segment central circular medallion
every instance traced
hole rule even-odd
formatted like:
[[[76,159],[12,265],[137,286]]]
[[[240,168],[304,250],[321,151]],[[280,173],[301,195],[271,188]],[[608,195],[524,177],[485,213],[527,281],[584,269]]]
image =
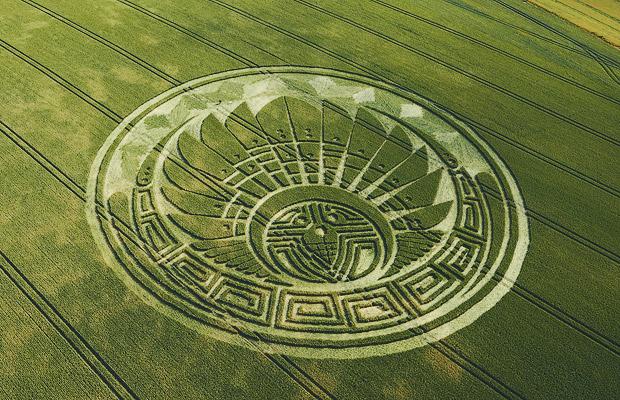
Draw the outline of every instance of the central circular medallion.
[[[337,283],[353,281],[369,275],[375,271],[381,272],[387,264],[388,255],[394,252],[393,234],[390,226],[380,211],[372,204],[345,190],[326,185],[309,185],[284,190],[270,197],[259,205],[249,226],[248,237],[257,257],[275,273],[283,272],[296,279],[309,283],[320,283],[320,288],[325,289],[325,283]]]
[[[267,352],[278,352],[306,357],[364,357],[402,351],[438,340],[471,323],[490,308],[510,289],[520,270],[529,241],[522,197],[512,176],[499,157],[471,129],[434,104],[407,91],[365,77],[324,69],[282,67],[238,70],[198,79],[173,89],[146,103],[125,119],[110,136],[97,155],[89,177],[87,213],[96,240],[108,262],[128,287],[162,312],[209,336]]]

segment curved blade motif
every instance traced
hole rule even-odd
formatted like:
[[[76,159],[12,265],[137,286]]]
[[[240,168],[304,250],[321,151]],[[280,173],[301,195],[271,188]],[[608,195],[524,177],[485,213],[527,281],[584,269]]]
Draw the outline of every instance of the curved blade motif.
[[[330,104],[312,105],[300,99],[283,96],[268,102],[254,115],[246,103],[242,103],[221,122],[213,113],[203,118],[198,131],[186,126],[176,140],[176,151],[164,161],[164,172],[167,179],[161,190],[164,197],[175,209],[168,216],[173,223],[196,240],[195,247],[214,262],[243,272],[264,276],[281,272],[310,282],[334,282],[354,280],[367,275],[385,261],[385,250],[380,246],[382,232],[365,217],[348,207],[319,201],[293,205],[282,215],[259,208],[268,214],[255,213],[252,217],[266,226],[267,263],[272,265],[268,268],[261,265],[266,260],[257,260],[245,239],[252,209],[272,193],[289,188],[317,185],[317,194],[324,185],[353,194],[367,203],[366,207],[377,208],[395,232],[397,239],[396,261],[387,274],[401,269],[427,252],[439,241],[440,233],[430,230],[447,216],[452,202],[434,204],[444,174],[442,169],[429,170],[427,146],[414,146],[408,133],[399,124],[387,130],[376,112],[360,107],[354,117]]]

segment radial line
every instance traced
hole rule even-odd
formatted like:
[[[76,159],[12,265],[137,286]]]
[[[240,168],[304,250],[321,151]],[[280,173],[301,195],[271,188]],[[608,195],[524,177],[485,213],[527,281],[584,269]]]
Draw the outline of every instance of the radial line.
[[[376,180],[368,185],[365,189],[360,192],[360,196],[367,198],[373,191],[377,190],[382,183],[398,168],[403,164],[410,158],[414,156],[415,154],[421,148],[419,148],[414,151],[406,158],[404,159],[381,176]]]
[[[431,172],[404,185],[399,186],[392,190],[380,196],[371,199],[371,202],[377,206],[379,206],[391,198],[395,196],[403,190],[407,188],[421,179],[427,176],[434,171]]]
[[[322,104],[321,111],[321,133],[319,147],[319,163],[318,180],[318,184],[324,184],[325,180],[324,179],[325,170],[324,159],[324,144],[325,126],[325,122],[324,107]]]
[[[370,167],[370,166],[379,153],[383,147],[387,142],[387,140],[384,140],[383,142],[377,150],[362,169],[361,169],[360,173],[356,176],[348,188],[349,191],[354,191],[361,181],[363,177]]]
[[[336,174],[332,183],[333,186],[340,186],[344,172],[348,155],[349,147],[351,142],[353,130],[355,126],[354,122],[351,127],[347,141],[339,164],[337,169]]]
[[[275,143],[271,143],[271,141],[268,136],[265,132],[265,130],[257,119],[257,122],[261,131],[266,135],[259,135],[264,138],[268,143],[267,145],[270,151],[273,155],[280,168],[280,170],[287,180],[290,185],[294,185],[294,183],[287,173],[284,164],[282,164],[282,160],[278,154],[275,150],[276,146]],[[273,174],[277,173],[275,170]]]
[[[296,156],[298,165],[300,170],[300,176],[303,184],[309,184],[308,175],[305,170],[305,166],[302,160],[298,141],[295,132],[288,103],[285,98],[283,98],[288,118],[289,125],[293,141],[293,145],[295,149]]]

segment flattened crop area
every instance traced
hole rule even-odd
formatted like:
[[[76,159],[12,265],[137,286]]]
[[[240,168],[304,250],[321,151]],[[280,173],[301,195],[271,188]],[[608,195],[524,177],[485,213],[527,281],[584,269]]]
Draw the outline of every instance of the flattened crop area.
[[[617,49],[539,7],[515,0],[362,1],[292,0],[277,1],[3,0],[0,18],[0,398],[168,399],[172,398],[481,399],[616,398],[620,388],[620,172],[620,55]]]

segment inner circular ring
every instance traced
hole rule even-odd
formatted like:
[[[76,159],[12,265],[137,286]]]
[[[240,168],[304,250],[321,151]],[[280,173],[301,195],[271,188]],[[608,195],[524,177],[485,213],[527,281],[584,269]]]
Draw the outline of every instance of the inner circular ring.
[[[333,283],[355,280],[367,275],[384,263],[385,250],[377,227],[362,214],[356,210],[345,205],[323,200],[294,203],[277,213],[268,223],[264,233],[263,244],[273,266],[288,274],[305,281]]]
[[[268,268],[277,273],[283,272],[298,283],[300,279],[310,284],[315,283],[325,289],[325,283],[335,283],[380,276],[393,259],[396,253],[394,232],[384,215],[373,205],[355,194],[337,187],[322,185],[310,185],[293,187],[278,191],[265,198],[252,210],[247,230],[247,236],[250,246],[259,260]],[[358,226],[367,243],[371,240],[375,240],[372,260],[367,261],[365,266],[352,273],[344,274],[334,270],[332,276],[323,274],[325,279],[307,279],[308,275],[294,269],[304,269],[309,266],[295,265],[295,261],[283,266],[281,257],[275,257],[272,244],[269,240],[278,229],[276,222],[291,219],[290,213],[305,207],[313,207],[316,213],[324,213],[323,217],[312,219],[308,214],[307,221],[290,221],[290,227],[294,232],[291,239],[296,241],[295,245],[304,247],[309,253],[323,254],[323,265],[336,266],[344,254],[327,254],[330,246],[337,246],[337,236],[345,234],[347,230],[346,223],[338,224],[334,219],[348,217],[350,223]],[[331,209],[335,212],[324,212]]]

